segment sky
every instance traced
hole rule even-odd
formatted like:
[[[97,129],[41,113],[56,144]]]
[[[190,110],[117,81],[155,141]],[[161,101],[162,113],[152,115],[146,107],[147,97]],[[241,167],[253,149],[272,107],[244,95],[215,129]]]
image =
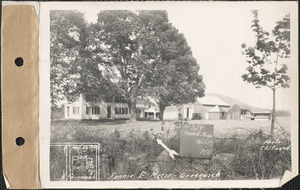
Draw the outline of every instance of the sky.
[[[256,89],[252,84],[244,82],[241,77],[246,71],[247,64],[245,58],[242,54],[241,44],[253,45],[255,39],[255,35],[251,28],[251,22],[253,18],[251,10],[259,10],[259,17],[262,27],[271,33],[277,21],[281,20],[286,14],[290,13],[292,7],[288,6],[282,6],[282,4],[263,4],[263,6],[258,6],[252,3],[232,4],[233,3],[215,4],[204,3],[200,4],[194,4],[191,6],[168,6],[154,7],[153,9],[167,10],[170,22],[185,36],[188,43],[192,50],[194,56],[200,66],[199,74],[203,75],[204,82],[206,85],[206,92],[211,93],[216,93],[232,97],[253,106],[258,107],[272,109],[272,91],[267,88]],[[277,90],[277,108],[288,110],[291,103],[288,99],[293,89]],[[101,10],[97,7],[82,10],[86,15],[87,22],[96,22],[97,17],[96,14]],[[295,70],[297,62],[291,62],[290,67],[291,75],[296,75]],[[126,9],[126,7],[117,7],[121,9]],[[292,81],[296,79],[292,76]],[[151,10],[150,7],[145,8]],[[134,10],[141,9],[140,7]]]

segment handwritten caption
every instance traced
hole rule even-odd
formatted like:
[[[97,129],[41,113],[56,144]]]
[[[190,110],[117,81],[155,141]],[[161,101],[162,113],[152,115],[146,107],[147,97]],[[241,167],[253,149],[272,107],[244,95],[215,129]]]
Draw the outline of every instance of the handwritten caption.
[[[286,151],[291,149],[291,145],[289,144],[288,146],[287,143],[284,141],[282,141],[278,139],[273,140],[269,139],[270,140],[266,140],[263,144],[260,149],[262,151]]]
[[[138,179],[151,179],[156,180],[175,179],[180,179],[193,180],[210,179],[214,179],[219,178],[221,174],[219,169],[219,171],[207,173],[184,173],[184,172],[178,175],[173,174],[169,173],[165,173],[155,172],[150,173],[143,171],[138,175],[132,174],[119,174],[115,172],[109,177],[107,178],[110,180],[119,180]]]
[[[194,157],[211,159],[213,155],[213,125],[203,124],[188,124],[184,126],[180,136],[180,154],[181,156],[190,157]]]

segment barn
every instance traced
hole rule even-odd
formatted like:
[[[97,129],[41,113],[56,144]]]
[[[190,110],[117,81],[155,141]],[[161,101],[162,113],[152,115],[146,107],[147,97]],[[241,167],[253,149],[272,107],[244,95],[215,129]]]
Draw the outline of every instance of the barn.
[[[249,110],[250,109],[246,106],[241,105],[235,104],[231,106],[228,111],[227,115],[227,119],[230,120],[251,120],[253,117],[253,113]]]
[[[249,107],[244,105],[234,104],[229,109],[227,115],[227,119],[230,120],[269,120],[271,117],[271,112],[256,108],[249,108]]]
[[[271,113],[267,111],[263,111],[262,109],[254,109],[254,108],[242,103],[236,103],[230,106],[229,104],[220,99],[216,97],[211,96],[207,96],[202,98],[198,98],[195,103],[184,104],[180,106],[167,106],[164,113],[164,118],[168,120],[172,118],[172,120],[181,118],[182,119],[193,119],[193,114],[200,114],[202,117],[202,119],[209,120],[263,120],[270,119]]]
[[[185,104],[183,105],[178,107],[174,106],[167,106],[164,114],[164,118],[167,119],[173,119],[178,118],[178,114],[180,114],[183,120],[184,119],[191,119],[193,118],[193,114],[199,114],[201,115],[203,119],[214,119],[218,120],[222,119],[226,119],[227,112],[230,106],[230,105],[226,103],[217,97],[208,96],[206,97],[196,99],[198,100],[194,103]]]

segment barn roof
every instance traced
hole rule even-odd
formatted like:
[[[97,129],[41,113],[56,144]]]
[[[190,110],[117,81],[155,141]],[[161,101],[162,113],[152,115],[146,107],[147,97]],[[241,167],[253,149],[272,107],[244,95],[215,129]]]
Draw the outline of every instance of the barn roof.
[[[232,105],[231,106],[230,108],[234,106],[236,106],[242,110],[247,110],[251,111],[251,110],[250,106],[243,104],[236,103]]]
[[[240,109],[244,110],[248,110],[251,111],[251,107],[250,106],[245,104],[238,103],[236,104]]]
[[[211,96],[206,96],[202,98],[198,98],[197,101],[204,105],[213,105],[228,106],[228,107],[231,106],[227,103],[223,101],[219,98]]]
[[[227,111],[223,109],[218,105],[217,105],[208,111],[211,113],[218,113],[225,112]]]
[[[271,112],[261,108],[257,108],[249,106],[250,105],[235,103],[237,104],[232,105],[230,108],[234,106],[234,105],[238,106],[241,110],[247,110],[251,112],[252,113],[258,114],[259,113],[264,113],[268,114],[271,113]]]

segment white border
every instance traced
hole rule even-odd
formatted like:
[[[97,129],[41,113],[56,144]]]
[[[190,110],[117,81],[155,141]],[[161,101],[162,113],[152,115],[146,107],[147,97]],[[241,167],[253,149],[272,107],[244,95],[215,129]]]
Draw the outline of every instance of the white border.
[[[50,33],[49,28],[49,10],[73,10],[87,8],[127,10],[157,9],[164,10],[180,8],[184,6],[186,8],[197,6],[212,6],[216,8],[232,8],[237,11],[241,12],[259,8],[264,9],[279,9],[284,6],[290,9],[292,27],[292,50],[298,50],[298,25],[297,2],[75,2],[54,2],[50,3],[41,1],[40,6],[40,62],[39,68],[40,76],[40,116],[39,120],[40,124],[40,176],[42,188],[226,188],[271,188],[280,186],[280,180],[236,180],[220,181],[216,180],[210,181],[195,181],[177,180],[172,181],[168,180],[162,181],[111,181],[89,182],[58,182],[50,181],[49,170],[50,120],[50,59],[49,55],[50,49],[49,39]],[[292,163],[292,172],[298,175],[298,86],[298,81],[294,83],[293,90],[290,101],[296,102],[293,107],[291,128],[292,140],[292,154],[293,158]],[[293,64],[298,62],[298,51],[292,51]],[[298,63],[295,69],[294,73],[298,78]]]

